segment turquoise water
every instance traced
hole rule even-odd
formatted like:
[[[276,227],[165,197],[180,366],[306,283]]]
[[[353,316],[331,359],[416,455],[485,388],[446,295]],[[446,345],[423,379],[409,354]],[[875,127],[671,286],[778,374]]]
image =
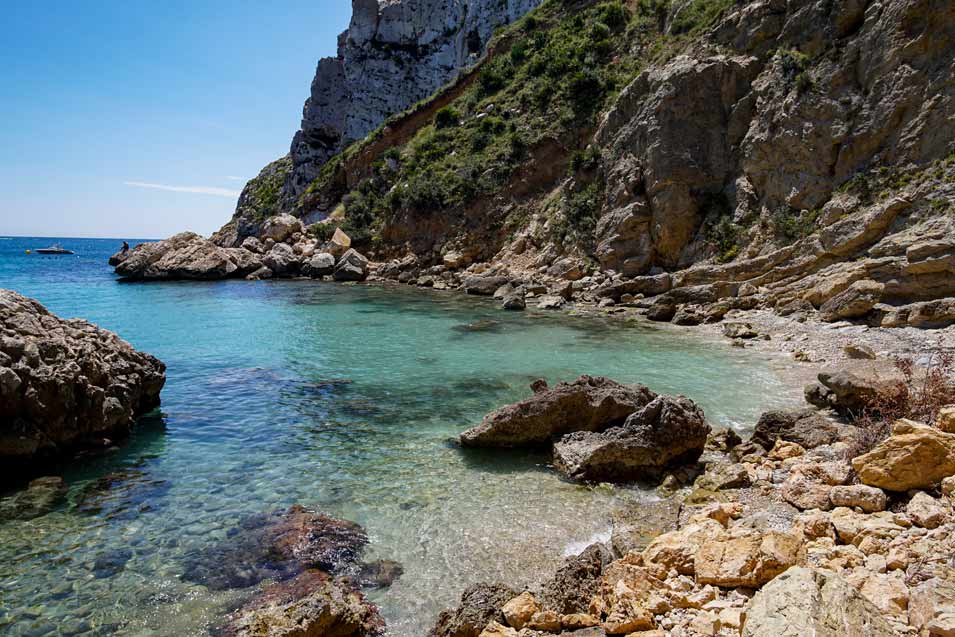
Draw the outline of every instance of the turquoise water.
[[[0,523],[0,633],[15,635],[119,634],[124,635],[204,635],[252,591],[214,592],[180,578],[189,557],[218,541],[245,515],[301,503],[363,524],[371,537],[369,556],[399,560],[406,572],[390,589],[369,593],[382,608],[394,636],[424,635],[440,608],[453,604],[467,584],[488,579],[529,584],[553,569],[566,551],[607,530],[609,512],[623,502],[651,497],[636,489],[585,488],[560,481],[546,466],[546,456],[496,452],[463,452],[447,442],[491,409],[529,394],[528,382],[541,376],[553,382],[588,372],[646,384],[660,392],[683,392],[703,405],[712,423],[748,428],[763,409],[798,401],[799,397],[783,387],[764,359],[721,342],[699,341],[672,330],[560,315],[503,312],[493,303],[456,294],[303,281],[119,284],[105,262],[119,240],[60,240],[79,254],[71,258],[23,254],[48,240],[0,239],[0,285],[37,298],[60,316],[83,317],[112,330],[169,365],[160,416],[148,419],[120,451],[62,472],[71,487],[67,503],[41,519]],[[100,478],[119,471],[123,477],[94,501],[84,497]],[[102,559],[120,554],[125,563],[103,572]],[[492,322],[479,331],[467,328],[480,320]]]

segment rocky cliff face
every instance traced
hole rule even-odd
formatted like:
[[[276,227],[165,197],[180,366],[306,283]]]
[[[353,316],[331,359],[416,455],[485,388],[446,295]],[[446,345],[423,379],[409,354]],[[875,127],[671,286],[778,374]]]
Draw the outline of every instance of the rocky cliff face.
[[[254,233],[262,218],[292,209],[301,195],[318,175],[323,165],[352,141],[360,140],[382,124],[390,115],[401,112],[456,79],[461,71],[478,61],[495,29],[519,18],[539,4],[541,0],[352,0],[353,15],[348,29],[339,36],[337,56],[319,60],[309,96],[304,106],[301,129],[294,135],[288,157],[273,163],[247,185],[238,204],[233,226],[220,233],[219,244],[232,244]]]

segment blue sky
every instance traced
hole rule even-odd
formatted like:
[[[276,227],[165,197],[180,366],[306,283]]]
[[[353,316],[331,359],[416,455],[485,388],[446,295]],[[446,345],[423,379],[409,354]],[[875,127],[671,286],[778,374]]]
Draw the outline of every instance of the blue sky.
[[[268,162],[285,154],[300,117],[318,57],[334,54],[337,34],[347,27],[351,4],[346,0],[285,0],[275,3],[244,1],[58,1],[8,3],[0,29],[0,235],[161,238],[185,229],[209,234],[230,218],[240,188]]]

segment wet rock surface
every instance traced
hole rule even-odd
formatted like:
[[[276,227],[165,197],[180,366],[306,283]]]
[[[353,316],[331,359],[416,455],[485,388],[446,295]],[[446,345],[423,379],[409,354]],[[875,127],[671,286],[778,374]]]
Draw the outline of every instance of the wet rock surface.
[[[368,540],[364,530],[357,524],[312,512],[295,505],[286,511],[250,516],[229,532],[226,540],[195,555],[185,563],[184,578],[216,590],[248,587],[267,579],[285,580],[309,569],[317,569],[327,573],[337,574],[360,570],[359,557]]]
[[[159,405],[159,394],[165,382],[165,365],[153,356],[138,351],[115,334],[80,319],[64,320],[50,313],[39,303],[9,290],[0,290],[0,457],[4,462],[0,477],[3,482],[21,481],[50,461],[85,448],[103,448],[128,435],[136,419]]]

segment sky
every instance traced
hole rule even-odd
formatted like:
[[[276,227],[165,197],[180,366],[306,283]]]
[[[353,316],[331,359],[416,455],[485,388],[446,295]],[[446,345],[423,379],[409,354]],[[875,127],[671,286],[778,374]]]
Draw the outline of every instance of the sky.
[[[0,26],[0,235],[80,237],[162,238],[186,229],[208,235],[230,219],[243,184],[269,162],[287,153],[292,136],[297,129],[318,58],[335,54],[337,34],[346,28],[351,13],[349,0],[282,0],[276,3],[247,0],[122,0],[52,0],[51,2],[8,2]]]

